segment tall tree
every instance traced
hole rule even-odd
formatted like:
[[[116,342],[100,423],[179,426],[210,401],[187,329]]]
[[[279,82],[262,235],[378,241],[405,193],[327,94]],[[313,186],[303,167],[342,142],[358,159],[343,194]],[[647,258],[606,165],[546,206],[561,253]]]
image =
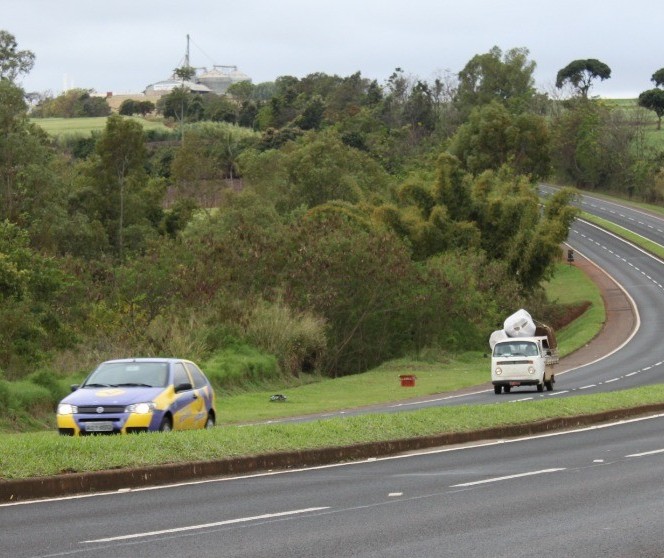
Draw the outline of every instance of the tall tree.
[[[664,68],[662,68],[653,73],[651,80],[658,87],[663,87],[664,85]]]
[[[468,121],[457,130],[450,146],[450,152],[460,159],[467,170],[476,175],[490,168],[495,170],[508,163],[517,173],[530,175],[534,179],[545,178],[549,172],[549,133],[544,118],[534,114],[528,113],[513,115],[501,103],[493,102],[487,105],[475,108],[471,113]]]
[[[596,79],[603,81],[611,77],[611,70],[609,66],[602,62],[596,59],[582,59],[572,61],[558,72],[556,80],[556,87],[560,89],[567,83],[573,86],[576,91],[584,98],[587,98],[589,90]]]
[[[525,48],[514,48],[504,53],[496,45],[487,53],[474,56],[459,73],[459,82],[455,102],[460,111],[466,115],[475,107],[487,104],[493,101],[500,102],[515,112],[521,112],[527,107],[533,97],[535,91],[533,74],[536,66],[535,62],[528,59],[529,51]]]
[[[17,50],[18,46],[14,36],[6,30],[0,30],[0,79],[14,81],[19,75],[29,73],[34,64],[35,55],[30,50]]]
[[[106,120],[106,128],[97,142],[96,149],[97,158],[96,167],[99,184],[102,190],[106,190],[106,201],[110,214],[117,218],[112,220],[117,223],[116,240],[113,244],[117,246],[118,254],[122,257],[124,243],[127,187],[133,184],[138,187],[146,181],[144,168],[147,156],[147,149],[141,124],[133,120],[125,119],[117,115],[113,115]]]
[[[661,121],[664,114],[664,90],[655,88],[640,93],[638,99],[638,104],[642,107],[655,112],[658,118],[657,130],[661,130]]]

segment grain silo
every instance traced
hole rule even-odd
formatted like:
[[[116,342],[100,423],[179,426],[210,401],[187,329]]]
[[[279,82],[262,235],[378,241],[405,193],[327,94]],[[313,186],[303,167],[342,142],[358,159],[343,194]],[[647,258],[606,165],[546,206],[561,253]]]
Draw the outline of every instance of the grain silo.
[[[225,93],[230,85],[243,81],[251,81],[250,77],[238,70],[237,66],[214,65],[210,71],[206,69],[196,77],[198,82],[208,87],[213,92],[220,95]]]

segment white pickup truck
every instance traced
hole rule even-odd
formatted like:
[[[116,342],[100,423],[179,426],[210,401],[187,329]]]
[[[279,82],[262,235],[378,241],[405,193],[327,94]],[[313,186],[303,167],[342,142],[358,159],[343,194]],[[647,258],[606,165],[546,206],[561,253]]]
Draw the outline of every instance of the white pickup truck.
[[[512,387],[523,386],[536,386],[538,392],[542,392],[546,386],[547,391],[552,391],[555,380],[553,369],[553,365],[559,361],[555,347],[555,341],[551,342],[550,336],[544,335],[542,336],[509,338],[496,342],[493,348],[491,367],[492,383],[496,394],[500,394],[503,389],[506,394],[510,392]]]

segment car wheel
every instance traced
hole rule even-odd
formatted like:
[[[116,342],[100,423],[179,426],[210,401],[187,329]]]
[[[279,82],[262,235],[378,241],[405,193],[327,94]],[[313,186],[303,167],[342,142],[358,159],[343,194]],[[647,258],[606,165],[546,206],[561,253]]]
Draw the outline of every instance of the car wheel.
[[[205,429],[210,429],[214,427],[215,425],[215,421],[213,413],[209,413],[205,424]]]
[[[172,423],[170,417],[166,416],[164,416],[160,425],[159,430],[161,432],[168,432],[172,431]]]
[[[495,394],[500,394],[502,390],[500,385],[496,385],[495,384],[494,389]]]
[[[511,386],[507,385],[505,386],[504,387],[504,392],[506,393],[510,393],[511,391]]]

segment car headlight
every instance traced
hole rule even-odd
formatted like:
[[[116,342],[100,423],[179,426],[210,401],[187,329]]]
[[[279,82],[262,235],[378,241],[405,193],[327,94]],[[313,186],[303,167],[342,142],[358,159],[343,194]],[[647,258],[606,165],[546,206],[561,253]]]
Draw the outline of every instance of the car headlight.
[[[528,371],[530,375],[535,374],[536,370],[535,368],[531,366],[531,367],[528,368]]]
[[[74,414],[78,412],[78,407],[74,405],[62,403],[58,405],[57,410],[57,414],[60,415],[70,415]]]
[[[502,373],[502,369],[499,367],[498,366],[495,370],[495,374],[497,375],[501,375]]]
[[[139,403],[128,405],[125,409],[125,413],[143,414],[147,414],[152,412],[155,410],[156,406],[154,402],[145,402],[143,403]]]

